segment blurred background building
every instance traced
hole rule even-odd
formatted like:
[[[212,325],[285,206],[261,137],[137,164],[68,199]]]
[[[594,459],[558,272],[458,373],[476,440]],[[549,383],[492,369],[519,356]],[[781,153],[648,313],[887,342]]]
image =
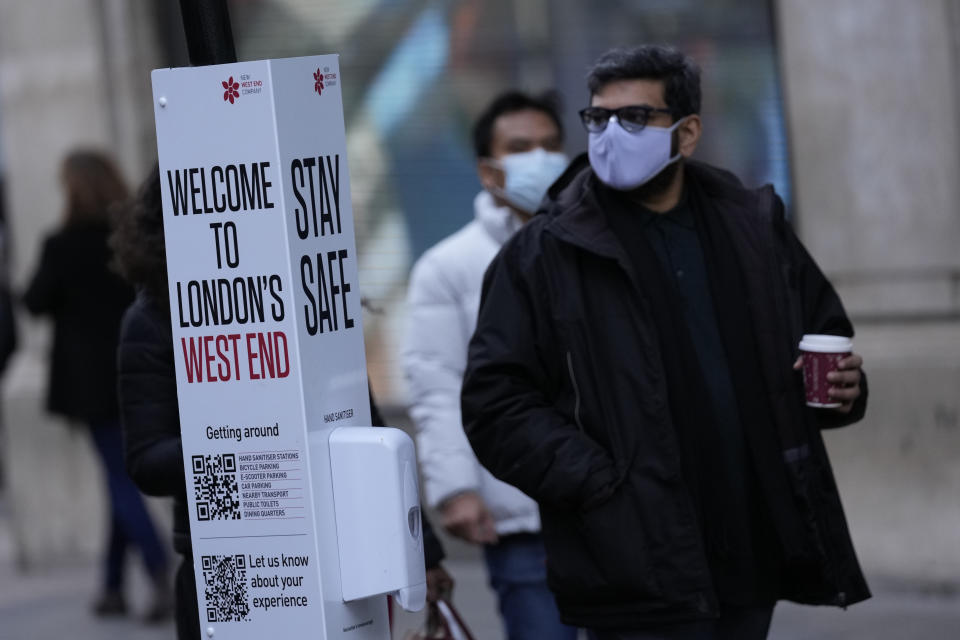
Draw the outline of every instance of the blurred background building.
[[[699,158],[732,169],[747,185],[775,184],[805,244],[842,294],[858,329],[856,344],[870,376],[871,406],[865,423],[830,435],[828,441],[861,559],[869,576],[883,582],[943,590],[960,589],[960,136],[960,3],[956,0],[419,0],[231,0],[233,29],[240,60],[336,52],[340,57],[363,294],[375,309],[364,317],[372,385],[400,422],[404,393],[396,357],[405,319],[403,304],[408,269],[421,252],[472,218],[472,198],[479,189],[468,129],[488,100],[504,88],[559,91],[571,156],[585,151],[586,137],[574,115],[588,100],[584,79],[589,63],[610,46],[649,42],[674,43],[703,66],[705,135]],[[82,144],[114,152],[132,184],[141,181],[156,160],[149,70],[188,64],[177,2],[161,0],[0,0],[0,159],[11,283],[17,291],[36,262],[39,240],[61,215],[56,169],[66,150]],[[2,457],[6,511],[12,532],[12,552],[25,568],[91,555],[101,538],[97,478],[85,440],[42,412],[49,328],[20,318],[20,349],[3,379]]]

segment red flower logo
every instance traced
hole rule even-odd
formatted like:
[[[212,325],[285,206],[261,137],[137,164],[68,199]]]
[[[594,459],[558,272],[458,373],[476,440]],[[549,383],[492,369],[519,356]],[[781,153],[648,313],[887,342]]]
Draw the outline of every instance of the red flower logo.
[[[228,80],[221,83],[224,90],[223,99],[225,101],[229,101],[232,105],[239,97],[239,93],[238,91],[240,84],[234,81],[234,79],[231,75]]]
[[[313,75],[315,82],[314,88],[318,95],[322,95],[322,90],[324,89],[324,85],[323,81],[324,77],[319,67]]]

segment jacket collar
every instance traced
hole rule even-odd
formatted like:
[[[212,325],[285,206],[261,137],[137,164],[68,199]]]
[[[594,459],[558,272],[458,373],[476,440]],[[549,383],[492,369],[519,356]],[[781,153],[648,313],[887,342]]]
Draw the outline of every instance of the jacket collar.
[[[548,191],[546,205],[538,215],[547,215],[550,219],[545,225],[545,229],[564,241],[592,252],[626,263],[626,255],[601,210],[597,194],[599,183],[589,164],[587,154],[583,153],[572,161],[567,169]]]
[[[475,219],[480,225],[494,240],[499,245],[504,244],[524,223],[507,207],[498,206],[489,192],[482,191],[474,198],[474,209]]]
[[[594,253],[626,263],[626,255],[619,241],[608,224],[598,193],[604,188],[590,166],[587,154],[583,153],[572,161],[568,168],[548,191],[547,198],[538,215],[546,215],[551,219],[544,225],[546,229],[564,241]],[[732,173],[695,161],[685,161],[684,168],[686,179],[695,182],[705,195],[714,201],[741,210],[756,211],[761,201],[760,192],[746,189]]]

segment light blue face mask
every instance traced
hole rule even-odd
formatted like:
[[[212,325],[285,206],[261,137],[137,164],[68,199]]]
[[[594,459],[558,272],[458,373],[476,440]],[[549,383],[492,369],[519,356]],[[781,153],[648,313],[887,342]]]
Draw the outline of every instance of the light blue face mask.
[[[496,189],[494,194],[502,198],[515,208],[531,214],[536,212],[549,187],[561,175],[568,165],[568,160],[564,153],[550,152],[539,147],[530,151],[505,155],[493,164],[505,172],[505,186],[501,189]]]
[[[678,160],[681,154],[670,155],[672,144],[672,134],[682,121],[678,121],[668,128],[648,126],[637,132],[628,132],[612,117],[603,131],[589,133],[588,150],[589,161],[594,172],[602,182],[614,189],[624,191],[635,189],[648,182],[670,164]]]

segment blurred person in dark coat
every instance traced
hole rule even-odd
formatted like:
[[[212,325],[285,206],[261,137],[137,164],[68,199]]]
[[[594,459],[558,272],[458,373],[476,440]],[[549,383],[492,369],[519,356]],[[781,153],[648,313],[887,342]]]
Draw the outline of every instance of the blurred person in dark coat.
[[[121,421],[125,435],[127,468],[136,485],[147,495],[173,497],[173,543],[182,560],[175,579],[175,617],[178,640],[197,640],[201,639],[181,438],[172,332],[168,292],[160,175],[157,168],[145,182],[111,240],[119,270],[137,289],[136,297],[123,318],[118,356]],[[423,527],[429,602],[450,591],[453,582],[440,565],[444,551],[425,517]],[[371,412],[374,425],[383,425],[371,394]]]
[[[54,328],[47,400],[47,410],[87,426],[105,473],[109,495],[110,521],[103,590],[92,608],[97,615],[122,615],[128,610],[123,592],[125,553],[131,544],[139,548],[154,586],[154,598],[146,617],[151,621],[168,617],[170,608],[167,584],[167,557],[139,491],[126,473],[118,414],[116,355],[121,317],[134,296],[130,287],[109,268],[111,252],[108,246],[110,207],[127,199],[128,191],[114,163],[105,155],[91,151],[74,151],[65,158],[60,175],[67,199],[62,225],[44,240],[39,265],[22,300],[32,314],[51,316]]]
[[[9,266],[10,261],[9,240],[9,232],[5,208],[5,197],[3,177],[0,175],[0,375],[4,372],[17,345],[17,330],[13,310],[13,301],[10,289]],[[0,483],[2,483],[2,474],[0,474]]]
[[[167,289],[166,266],[159,173],[157,170],[144,184],[125,216],[121,217],[111,243],[115,252],[117,266],[125,278],[137,288],[136,298],[124,315],[118,352],[120,411],[125,440],[125,456],[127,468],[136,485],[147,495],[173,498],[173,547],[183,558],[175,578],[175,616],[178,639],[200,639],[199,619],[187,506],[186,486],[181,445],[174,359]]]
[[[0,377],[5,372],[10,359],[17,347],[17,329],[13,309],[14,305],[9,285],[9,234],[6,219],[3,176],[0,174]],[[2,463],[4,457],[3,450],[5,443],[2,434],[3,425],[0,421],[0,490],[5,484],[5,472]]]

